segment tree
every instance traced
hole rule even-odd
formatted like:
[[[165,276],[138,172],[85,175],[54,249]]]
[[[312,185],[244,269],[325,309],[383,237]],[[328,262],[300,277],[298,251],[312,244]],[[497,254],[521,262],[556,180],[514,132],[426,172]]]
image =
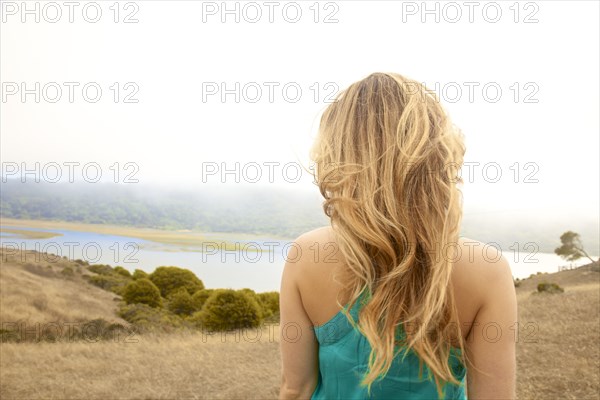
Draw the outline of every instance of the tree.
[[[149,279],[159,288],[162,296],[166,298],[171,294],[183,287],[187,290],[190,295],[193,295],[196,291],[204,289],[204,284],[192,271],[174,266],[162,266],[157,268],[154,272],[149,275]]]
[[[574,261],[584,256],[591,260],[592,263],[598,262],[592,259],[583,248],[582,242],[579,234],[571,231],[568,231],[562,234],[560,238],[562,245],[561,247],[555,249],[555,253],[568,261]]]
[[[159,289],[148,279],[143,278],[131,282],[124,288],[123,297],[127,304],[131,304],[140,303],[149,305],[151,307],[158,307],[162,306],[162,301]]]

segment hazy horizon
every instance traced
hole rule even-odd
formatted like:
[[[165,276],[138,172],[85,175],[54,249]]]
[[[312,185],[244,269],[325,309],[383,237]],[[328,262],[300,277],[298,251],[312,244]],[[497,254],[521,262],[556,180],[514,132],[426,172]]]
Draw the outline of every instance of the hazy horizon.
[[[317,130],[320,114],[339,90],[375,71],[395,71],[424,83],[438,94],[453,119],[465,134],[466,147],[465,162],[472,166],[471,182],[464,182],[465,207],[487,210],[526,210],[543,218],[562,213],[598,214],[600,200],[599,149],[599,64],[600,34],[597,20],[600,4],[590,1],[519,3],[518,11],[501,2],[498,20],[476,8],[470,22],[467,9],[462,9],[462,18],[453,22],[450,7],[437,5],[440,15],[423,14],[413,2],[379,2],[377,8],[364,1],[319,3],[319,13],[300,2],[301,19],[294,23],[277,8],[270,23],[263,7],[261,20],[252,23],[250,9],[237,1],[238,16],[205,8],[213,2],[149,2],[133,3],[118,14],[104,2],[99,22],[89,23],[77,8],[71,24],[66,8],[58,23],[47,22],[52,16],[21,15],[21,8],[5,10],[0,28],[2,94],[0,151],[3,167],[24,163],[26,168],[73,162],[100,164],[104,178],[119,170],[121,182],[130,172],[143,183],[203,186],[222,177],[208,168],[229,169],[256,163],[262,172],[262,184],[313,190],[309,178],[286,183],[300,164],[309,165],[308,153]],[[270,165],[274,168],[274,182],[266,180]],[[364,21],[379,21],[364,31]],[[96,102],[93,96],[97,87],[103,92]],[[239,185],[230,174],[226,183]],[[286,162],[293,166],[283,173]]]

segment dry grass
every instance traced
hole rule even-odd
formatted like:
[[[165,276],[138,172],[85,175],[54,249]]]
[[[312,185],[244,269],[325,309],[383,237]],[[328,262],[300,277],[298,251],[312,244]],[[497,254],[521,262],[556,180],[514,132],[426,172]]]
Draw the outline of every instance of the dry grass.
[[[1,381],[0,398],[5,399],[206,399],[276,398],[279,380],[279,365],[278,344],[265,339],[255,343],[241,341],[237,342],[231,337],[223,344],[219,338],[212,338],[205,343],[201,335],[184,335],[175,334],[167,336],[137,336],[129,339],[138,343],[115,342],[46,344],[3,344],[0,349],[1,355]]]
[[[522,328],[517,345],[518,375],[518,395],[520,399],[556,398],[565,399],[600,399],[600,273],[592,271],[589,265],[581,268],[550,274],[540,274],[524,281],[517,289],[519,304],[519,321]],[[554,282],[564,288],[566,292],[559,294],[532,294],[540,282]]]
[[[254,340],[258,332],[248,332],[246,338],[240,334],[223,336],[179,333],[166,335],[138,335],[118,338],[114,341],[46,343],[3,343],[0,347],[0,399],[261,399],[276,398],[280,380],[280,364],[277,326],[264,327],[258,340]],[[600,273],[591,271],[588,266],[576,270],[539,275],[523,281],[517,289],[521,330],[517,346],[519,399],[597,399],[600,388]],[[2,266],[0,277],[1,319],[29,316],[30,321],[40,318],[50,320],[58,315],[65,318],[85,317],[90,320],[92,315],[115,320],[113,294],[88,285],[82,280],[70,280],[33,273],[13,262]],[[555,282],[566,289],[562,294],[531,294],[541,281]],[[42,298],[44,306],[34,305],[34,298]],[[61,266],[53,265],[56,273]]]
[[[0,252],[2,263],[0,271],[0,322],[5,329],[7,325],[14,323],[25,323],[31,326],[38,323],[55,322],[60,324],[87,321],[98,318],[127,325],[127,322],[116,316],[117,304],[114,300],[116,295],[89,284],[83,280],[82,276],[90,273],[80,266],[70,261],[61,259],[53,262],[48,262],[52,257],[47,258],[37,253],[31,252],[8,255],[3,248]],[[67,267],[74,271],[72,278],[61,272]]]

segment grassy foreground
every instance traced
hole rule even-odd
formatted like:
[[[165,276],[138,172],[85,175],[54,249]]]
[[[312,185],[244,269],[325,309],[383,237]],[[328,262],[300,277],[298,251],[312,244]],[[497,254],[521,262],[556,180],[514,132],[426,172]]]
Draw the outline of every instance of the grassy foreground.
[[[84,340],[50,343],[44,342],[0,343],[0,399],[263,399],[276,398],[280,381],[279,334],[277,325],[268,325],[259,330],[239,332],[226,335],[204,335],[200,332],[122,335],[109,340]],[[520,327],[518,345],[518,398],[523,399],[597,399],[600,386],[600,273],[587,266],[578,269],[549,274],[540,274],[522,281],[517,288]],[[30,259],[24,260],[3,258],[0,273],[0,320],[3,329],[10,323],[25,322],[32,326],[37,323],[82,321],[98,318],[126,325],[116,314],[118,296],[61,273],[61,269],[75,264],[65,259],[50,265]],[[564,293],[550,294],[532,294],[540,282],[554,282],[564,288]]]

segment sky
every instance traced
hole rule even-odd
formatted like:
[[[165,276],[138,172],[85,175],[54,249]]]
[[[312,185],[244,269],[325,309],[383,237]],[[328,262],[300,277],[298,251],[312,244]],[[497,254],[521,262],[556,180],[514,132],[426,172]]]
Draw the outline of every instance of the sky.
[[[1,2],[0,49],[0,153],[3,176],[34,179],[23,171],[39,168],[41,180],[73,174],[74,178],[94,180],[99,170],[103,180],[201,186],[215,183],[276,185],[291,189],[316,190],[308,173],[298,168],[309,165],[308,153],[318,127],[319,116],[337,92],[373,72],[397,72],[422,82],[437,92],[455,123],[465,133],[467,170],[463,169],[465,205],[474,210],[495,211],[520,210],[541,216],[571,213],[598,219],[599,189],[599,3],[595,1],[477,2],[341,1],[210,2],[192,1],[75,2],[73,7],[61,2]]]

